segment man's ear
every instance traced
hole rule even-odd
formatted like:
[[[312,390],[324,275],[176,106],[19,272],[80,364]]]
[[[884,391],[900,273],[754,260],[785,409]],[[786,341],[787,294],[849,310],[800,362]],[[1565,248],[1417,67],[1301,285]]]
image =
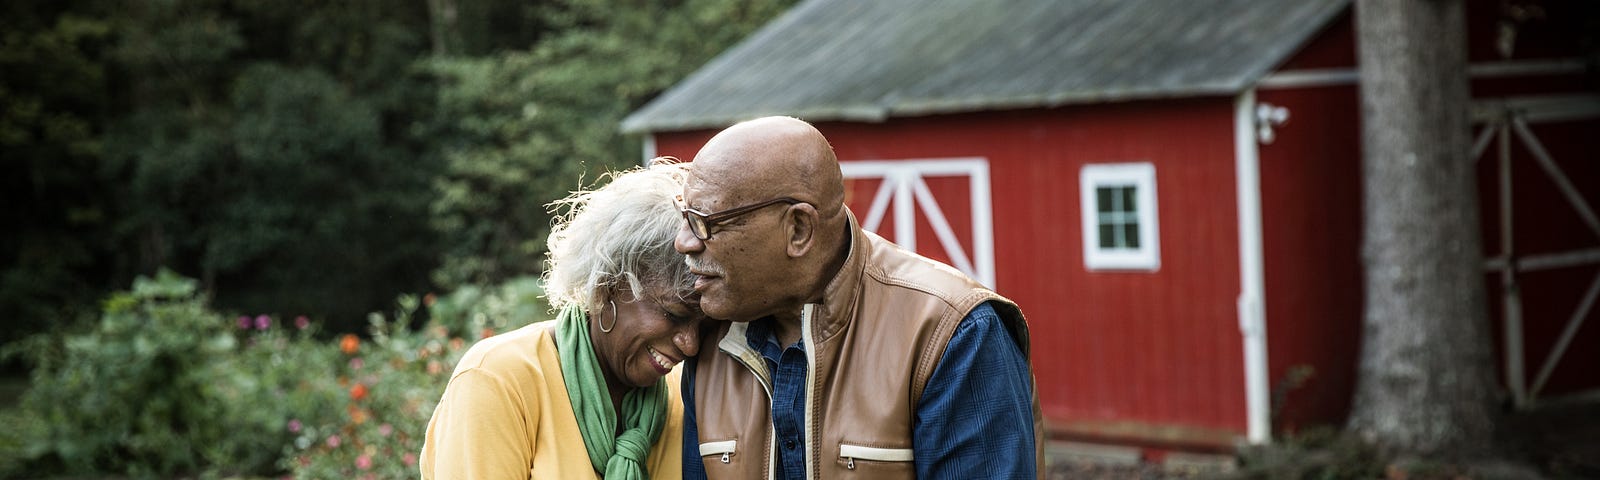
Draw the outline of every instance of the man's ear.
[[[807,254],[814,246],[819,226],[820,216],[814,206],[808,203],[799,203],[789,206],[785,213],[787,239],[786,250],[788,255],[793,258],[798,258]]]

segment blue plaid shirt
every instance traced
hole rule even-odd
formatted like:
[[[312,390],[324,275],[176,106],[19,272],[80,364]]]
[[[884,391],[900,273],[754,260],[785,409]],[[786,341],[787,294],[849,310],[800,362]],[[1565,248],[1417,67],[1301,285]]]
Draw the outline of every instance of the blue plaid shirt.
[[[1035,452],[1031,398],[1032,387],[1027,362],[992,307],[986,303],[974,309],[960,322],[917,404],[913,428],[914,461],[918,478],[1036,478]],[[803,342],[781,348],[771,330],[771,318],[752,322],[746,333],[750,346],[761,353],[774,377],[772,408],[778,456],[777,479],[805,479],[804,426],[806,357]],[[690,358],[682,370],[685,409],[683,478],[687,480],[706,479],[703,460],[699,455],[693,384],[696,359]]]

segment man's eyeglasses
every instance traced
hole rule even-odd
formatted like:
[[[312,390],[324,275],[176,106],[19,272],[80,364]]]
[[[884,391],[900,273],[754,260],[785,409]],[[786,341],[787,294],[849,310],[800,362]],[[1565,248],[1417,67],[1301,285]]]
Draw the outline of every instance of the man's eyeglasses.
[[[714,213],[706,213],[688,207],[681,195],[676,195],[675,200],[691,232],[702,241],[709,240],[712,234],[712,229],[719,224],[771,205],[782,203],[790,205],[804,203],[803,201],[789,197],[783,197],[754,204],[734,208]]]

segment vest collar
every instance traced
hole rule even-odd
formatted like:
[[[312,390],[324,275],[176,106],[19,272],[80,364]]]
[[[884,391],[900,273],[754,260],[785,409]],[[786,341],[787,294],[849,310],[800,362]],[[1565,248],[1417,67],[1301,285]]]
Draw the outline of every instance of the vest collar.
[[[813,339],[818,343],[823,342],[847,327],[853,317],[860,291],[865,268],[870,261],[870,244],[852,211],[847,207],[842,207],[848,221],[847,227],[850,245],[846,258],[837,274],[826,286],[821,303],[815,304],[811,326]]]

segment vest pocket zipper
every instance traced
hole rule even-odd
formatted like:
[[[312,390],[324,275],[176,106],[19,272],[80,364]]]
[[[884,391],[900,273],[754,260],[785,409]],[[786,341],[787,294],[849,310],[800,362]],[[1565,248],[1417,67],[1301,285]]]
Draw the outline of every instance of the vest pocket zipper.
[[[730,456],[736,452],[737,440],[726,440],[728,441],[707,442],[699,445],[699,452],[702,457],[721,454],[721,463],[727,464],[730,463]]]
[[[878,448],[845,444],[840,444],[840,458],[846,460],[846,468],[852,470],[856,469],[855,464],[855,459],[892,462],[911,462],[914,458],[913,449]]]

